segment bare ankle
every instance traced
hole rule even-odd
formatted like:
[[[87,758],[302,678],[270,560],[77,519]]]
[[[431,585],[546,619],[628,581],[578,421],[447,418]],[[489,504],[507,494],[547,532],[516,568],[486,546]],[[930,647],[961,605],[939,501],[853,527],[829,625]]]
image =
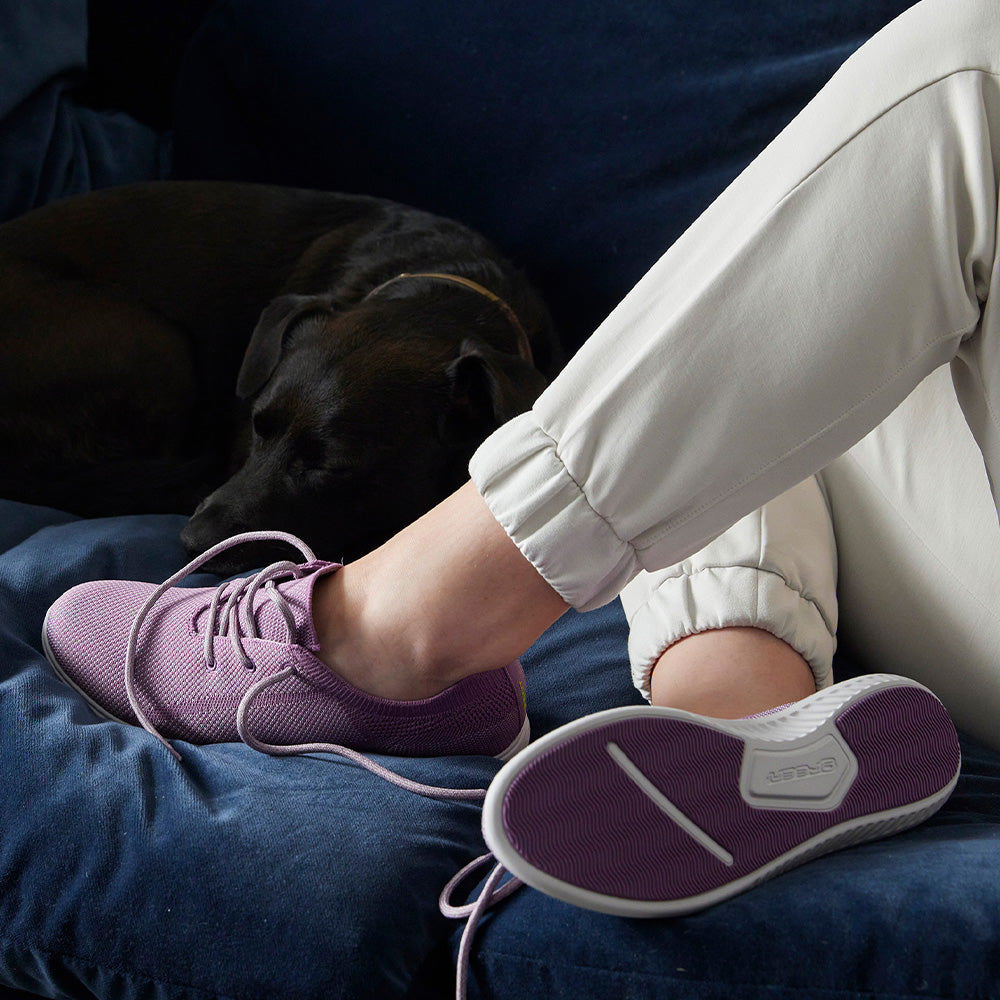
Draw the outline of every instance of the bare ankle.
[[[739,718],[799,700],[815,692],[815,681],[809,664],[787,643],[768,632],[755,628],[732,627],[707,631],[690,636],[671,646],[661,657],[654,669],[651,680],[652,703],[659,706],[674,707],[717,718]]]
[[[436,671],[405,643],[405,629],[380,626],[378,607],[368,600],[364,565],[353,564],[317,582],[313,602],[313,618],[320,646],[317,657],[351,685],[370,694],[395,700],[412,700],[429,697],[442,691],[457,679],[440,670]]]
[[[565,603],[516,548],[470,483],[376,550],[318,583],[314,603],[314,621],[320,641],[320,659],[351,683],[372,694],[410,700],[429,696],[474,673],[503,667],[518,656],[567,609]]]

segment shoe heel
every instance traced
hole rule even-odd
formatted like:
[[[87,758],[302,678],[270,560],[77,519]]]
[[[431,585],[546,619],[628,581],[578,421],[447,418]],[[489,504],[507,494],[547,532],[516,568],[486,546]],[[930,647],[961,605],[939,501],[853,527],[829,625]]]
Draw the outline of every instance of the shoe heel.
[[[530,725],[529,720],[526,716],[516,738],[506,749],[495,757],[502,762],[507,762],[522,750],[526,748],[530,741]]]
[[[855,814],[873,814],[897,809],[902,817],[924,812],[923,803],[944,802],[959,778],[961,754],[954,726],[944,706],[930,691],[918,685],[894,685],[866,694],[836,714],[835,725],[858,759],[859,772],[851,792]]]

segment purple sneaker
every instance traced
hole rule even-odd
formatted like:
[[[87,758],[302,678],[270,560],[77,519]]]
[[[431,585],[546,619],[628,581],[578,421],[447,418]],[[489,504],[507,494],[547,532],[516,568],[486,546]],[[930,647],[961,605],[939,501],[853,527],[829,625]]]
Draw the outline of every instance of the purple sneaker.
[[[280,532],[257,532],[237,536],[217,545],[159,586],[118,580],[86,583],[70,589],[49,608],[43,628],[43,646],[55,672],[107,719],[142,726],[160,738],[176,738],[199,744],[244,740],[259,751],[279,753],[329,748],[410,756],[477,754],[507,759],[528,743],[523,670],[518,662],[466,678],[434,697],[415,701],[391,701],[359,691],[325,666],[315,655],[319,647],[310,612],[315,581],[341,567],[318,560],[298,539]],[[173,588],[174,584],[220,552],[245,541],[281,540],[300,548],[307,563],[275,562],[255,575],[211,588]]]
[[[597,713],[563,726],[535,742],[503,767],[488,789],[483,811],[484,837],[498,861],[520,880],[552,896],[582,907],[625,916],[654,917],[689,913],[724,900],[806,860],[848,845],[886,836],[918,824],[945,803],[959,776],[960,752],[953,724],[939,700],[923,686],[902,677],[874,675],[846,681],[770,714],[743,720],[717,720],[671,709],[631,707]]]

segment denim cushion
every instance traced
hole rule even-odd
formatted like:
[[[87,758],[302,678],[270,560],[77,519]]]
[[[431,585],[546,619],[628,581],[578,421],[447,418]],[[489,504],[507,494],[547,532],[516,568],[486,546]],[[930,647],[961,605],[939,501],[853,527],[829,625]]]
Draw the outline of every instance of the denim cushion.
[[[182,517],[154,516],[83,521],[50,510],[0,501],[0,811],[0,984],[56,996],[80,996],[86,989],[103,998],[227,996],[386,1000],[425,987],[433,992],[447,988],[450,970],[421,968],[445,945],[453,926],[438,914],[437,894],[458,868],[483,851],[476,805],[436,802],[401,791],[348,762],[328,757],[268,759],[241,745],[181,746],[184,759],[179,765],[142,730],[100,720],[50,669],[40,649],[45,608],[68,586],[94,578],[163,579],[185,561],[178,538]],[[548,636],[572,651],[577,630],[584,641],[572,656],[573,676],[529,656],[528,697],[538,731],[629,696],[621,611],[616,605],[592,616],[573,615]],[[483,788],[499,765],[480,758],[417,760],[379,758],[402,774],[431,784]],[[215,578],[197,575],[187,583],[209,585]]]

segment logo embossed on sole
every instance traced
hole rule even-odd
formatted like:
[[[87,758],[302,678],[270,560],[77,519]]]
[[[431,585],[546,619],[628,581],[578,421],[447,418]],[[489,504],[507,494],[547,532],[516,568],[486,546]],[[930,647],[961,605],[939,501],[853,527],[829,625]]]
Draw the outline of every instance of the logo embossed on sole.
[[[829,731],[812,739],[786,746],[774,742],[748,743],[744,754],[740,779],[741,794],[748,804],[762,808],[793,809],[812,811],[832,810],[841,804],[857,773],[857,759],[837,730]]]
[[[777,784],[794,781],[799,781],[815,777],[819,775],[835,773],[840,765],[837,759],[833,757],[827,757],[815,763],[803,764],[792,767],[786,767],[777,771],[772,771],[768,774],[766,779],[769,784]]]

